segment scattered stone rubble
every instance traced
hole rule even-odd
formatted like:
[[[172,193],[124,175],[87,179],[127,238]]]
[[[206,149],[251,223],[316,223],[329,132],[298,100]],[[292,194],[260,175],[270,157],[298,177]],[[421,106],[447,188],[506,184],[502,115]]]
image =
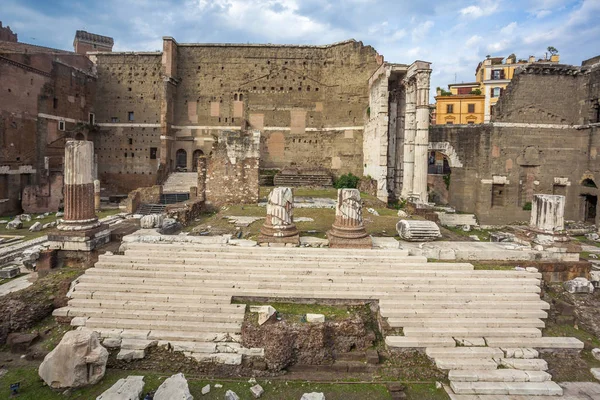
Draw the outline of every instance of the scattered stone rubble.
[[[563,283],[564,288],[570,293],[593,293],[594,289],[594,285],[589,281],[585,278],[579,277],[569,281]]]
[[[270,319],[272,315],[276,313],[276,311],[272,306],[268,305],[264,306],[251,306],[250,308],[250,312],[254,312],[258,313],[258,321],[259,325],[262,325]]]
[[[96,400],[139,400],[142,394],[144,386],[144,376],[127,376],[129,377],[120,379],[110,388],[97,397]]]
[[[161,384],[154,395],[153,400],[193,400],[193,397],[190,392],[187,381],[182,373],[179,373],[168,378]]]

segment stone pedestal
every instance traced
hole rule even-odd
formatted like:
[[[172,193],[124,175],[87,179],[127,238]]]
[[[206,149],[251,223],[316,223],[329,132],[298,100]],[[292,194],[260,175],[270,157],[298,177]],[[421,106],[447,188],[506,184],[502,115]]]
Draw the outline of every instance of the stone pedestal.
[[[258,239],[258,243],[278,243],[299,245],[299,233],[293,221],[293,192],[291,188],[287,187],[277,187],[270,192],[268,200],[266,220],[260,231]]]
[[[339,189],[338,194],[335,220],[331,229],[327,233],[330,248],[372,248],[372,241],[365,229],[362,216],[362,205],[359,189]]]
[[[60,221],[56,230],[49,232],[48,237],[51,248],[65,250],[78,250],[89,251],[108,242],[110,238],[110,232],[107,225],[100,224],[95,213],[95,188],[93,174],[93,164],[94,156],[93,143],[89,141],[81,141],[71,140],[66,143],[65,148],[64,177],[64,219]]]

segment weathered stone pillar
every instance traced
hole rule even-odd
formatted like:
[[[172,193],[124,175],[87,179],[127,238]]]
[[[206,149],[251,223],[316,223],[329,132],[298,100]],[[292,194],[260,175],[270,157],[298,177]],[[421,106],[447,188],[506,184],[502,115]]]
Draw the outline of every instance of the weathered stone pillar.
[[[65,148],[64,177],[64,218],[57,228],[60,230],[82,230],[91,229],[99,226],[100,224],[95,213],[94,198],[94,189],[93,166],[94,154],[93,143],[89,141],[81,141],[71,140],[66,143]]]
[[[299,244],[299,233],[293,221],[293,192],[291,188],[287,187],[278,187],[273,189],[269,195],[268,199],[266,220],[260,231],[258,243],[284,243]]]
[[[362,204],[359,189],[339,189],[337,199],[335,220],[331,229],[327,233],[330,248],[372,248],[372,241],[365,229],[362,216]]]
[[[101,195],[101,186],[100,182],[98,179],[94,180],[94,196],[95,210],[96,212],[100,211],[101,207],[101,198],[100,193]]]
[[[48,240],[51,249],[89,251],[110,241],[110,230],[108,226],[99,222],[95,212],[95,187],[93,173],[94,151],[92,142],[71,140],[66,143],[65,148],[64,171],[64,218],[59,224],[57,229],[48,233]]]
[[[403,175],[401,196],[406,199],[410,198],[413,192],[413,184],[415,157],[416,117],[416,83],[414,77],[405,80],[406,92],[406,103],[405,124],[404,137],[403,160]]]
[[[430,118],[429,113],[429,91],[431,70],[418,70],[416,77],[416,132],[414,144],[414,165],[413,186],[412,193],[414,198],[418,198],[421,203],[428,203],[427,183],[428,161],[429,129]]]
[[[530,223],[530,227],[536,230],[546,233],[552,233],[564,231],[564,219],[565,197],[566,196],[538,194],[533,197]]]
[[[206,156],[199,156],[197,160],[197,170],[198,174],[197,187],[197,199],[202,201],[206,200],[205,194],[206,188],[207,163]]]

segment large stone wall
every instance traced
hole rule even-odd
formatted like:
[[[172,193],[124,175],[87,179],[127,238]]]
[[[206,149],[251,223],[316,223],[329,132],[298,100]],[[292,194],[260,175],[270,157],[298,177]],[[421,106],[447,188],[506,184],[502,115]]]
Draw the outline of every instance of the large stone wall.
[[[597,185],[600,178],[598,123],[594,108],[600,81],[600,65],[582,68],[569,66],[537,66],[535,64],[517,74],[495,107],[495,116],[491,124],[475,126],[434,126],[430,133],[430,148],[447,154],[451,168],[449,203],[461,211],[476,213],[482,224],[503,224],[518,221],[529,221],[529,207],[534,194],[556,194],[566,196],[565,219],[598,223],[600,214],[596,201],[599,195]]]
[[[160,117],[163,80],[161,76],[161,53],[99,53],[91,56],[97,64],[98,86],[96,119],[101,129],[93,138],[98,161],[98,176],[107,193],[123,193],[142,186],[151,186],[156,183],[156,176],[160,160],[161,142]]]
[[[208,204],[218,207],[225,204],[257,204],[259,195],[259,182],[260,139],[261,135],[259,131],[255,131],[247,133],[236,131],[221,131],[212,151],[212,155],[207,161],[204,198]],[[203,177],[204,173],[200,171],[199,177]]]

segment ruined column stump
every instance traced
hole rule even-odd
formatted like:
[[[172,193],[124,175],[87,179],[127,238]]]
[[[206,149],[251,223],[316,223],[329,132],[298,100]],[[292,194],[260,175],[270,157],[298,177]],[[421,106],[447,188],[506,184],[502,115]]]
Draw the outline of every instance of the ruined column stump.
[[[89,251],[110,241],[110,231],[108,226],[99,222],[95,212],[95,190],[93,174],[93,166],[94,154],[93,143],[89,141],[83,141],[71,140],[66,143],[65,148],[64,175],[64,219],[60,221],[58,227],[47,235],[52,249]]]
[[[559,195],[537,194],[533,197],[529,229],[543,236],[537,239],[550,241],[550,237],[554,242],[561,242],[568,241],[569,237],[565,232],[564,220],[565,196]]]
[[[287,187],[277,187],[271,191],[268,198],[267,213],[265,222],[261,229],[258,239],[258,243],[274,243],[299,245],[299,233],[293,221],[293,192],[291,188]]]
[[[330,248],[372,248],[372,239],[367,233],[363,224],[362,211],[362,204],[359,189],[339,189],[338,194],[335,219],[331,229],[327,233]]]

